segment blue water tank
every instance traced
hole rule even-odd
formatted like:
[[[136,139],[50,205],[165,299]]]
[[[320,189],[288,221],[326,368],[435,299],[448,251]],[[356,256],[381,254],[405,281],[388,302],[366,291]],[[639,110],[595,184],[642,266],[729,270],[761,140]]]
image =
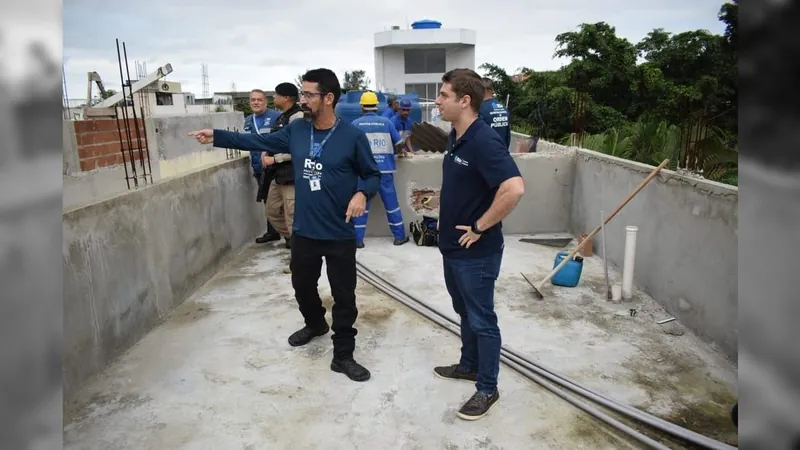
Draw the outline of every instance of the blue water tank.
[[[426,20],[422,20],[416,21],[411,24],[412,29],[438,29],[442,27],[442,23],[434,20],[430,20],[424,19]]]
[[[582,257],[578,256],[576,258],[566,263],[564,267],[552,277],[551,282],[554,285],[566,287],[575,287],[579,282],[582,273],[583,261]],[[569,253],[565,251],[562,251],[557,253],[554,263],[553,268],[554,270],[561,262]]]
[[[364,91],[349,91],[340,98],[335,109],[335,114],[345,122],[350,123],[357,118],[362,116],[360,101],[361,96]],[[387,106],[386,103],[386,95],[382,93],[377,93],[378,101],[378,114],[381,114]]]

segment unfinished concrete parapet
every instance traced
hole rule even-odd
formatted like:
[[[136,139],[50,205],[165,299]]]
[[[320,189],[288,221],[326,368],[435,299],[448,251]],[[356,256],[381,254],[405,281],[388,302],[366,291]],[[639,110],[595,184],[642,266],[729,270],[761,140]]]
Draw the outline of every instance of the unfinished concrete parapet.
[[[255,188],[247,160],[242,158],[225,162],[99,202],[67,211],[63,215],[63,254],[64,398],[69,399],[78,388],[141,338],[213,275],[227,256],[249,242],[264,229],[263,208],[255,204]]]
[[[575,149],[565,148],[546,153],[512,154],[526,182],[526,194],[517,207],[503,223],[504,233],[517,234],[548,232],[563,232],[569,230],[569,219],[575,163]],[[424,215],[438,218],[438,194],[441,187],[443,155],[424,153],[408,158],[398,158],[398,170],[395,174],[395,185],[406,228],[410,221],[420,220]],[[367,236],[390,236],[385,210],[378,196],[371,204],[367,232]],[[431,198],[431,202],[426,205],[422,205],[423,198]]]
[[[634,284],[652,296],[682,323],[703,338],[716,344],[728,357],[735,358],[737,354],[737,320],[738,298],[737,283],[738,187],[680,175],[673,171],[663,170],[606,227],[606,250],[611,263],[621,268],[624,253],[625,227],[632,224],[638,227],[636,263]],[[653,170],[651,166],[579,148],[577,153],[570,223],[573,233],[587,232],[598,225],[601,210],[608,214]],[[595,245],[599,245],[601,238],[595,237]]]

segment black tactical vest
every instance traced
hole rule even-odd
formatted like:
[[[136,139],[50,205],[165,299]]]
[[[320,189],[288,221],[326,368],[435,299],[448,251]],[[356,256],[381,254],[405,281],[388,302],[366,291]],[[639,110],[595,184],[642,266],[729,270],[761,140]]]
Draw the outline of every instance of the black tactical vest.
[[[275,175],[274,179],[276,184],[283,185],[290,185],[294,184],[294,174],[292,165],[292,161],[285,161],[287,162],[277,163],[274,165],[275,171]],[[281,114],[275,122],[275,126],[271,130],[271,132],[275,132],[289,124],[289,118],[293,115],[302,110],[296,103],[289,109]]]

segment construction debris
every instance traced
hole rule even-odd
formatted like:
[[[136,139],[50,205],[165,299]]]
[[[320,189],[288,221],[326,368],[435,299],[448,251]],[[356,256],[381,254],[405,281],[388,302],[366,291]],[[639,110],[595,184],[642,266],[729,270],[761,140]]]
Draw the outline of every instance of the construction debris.
[[[448,134],[440,128],[423,121],[422,123],[416,123],[412,126],[411,137],[411,141],[415,151],[426,151],[434,153],[443,153],[446,149]]]

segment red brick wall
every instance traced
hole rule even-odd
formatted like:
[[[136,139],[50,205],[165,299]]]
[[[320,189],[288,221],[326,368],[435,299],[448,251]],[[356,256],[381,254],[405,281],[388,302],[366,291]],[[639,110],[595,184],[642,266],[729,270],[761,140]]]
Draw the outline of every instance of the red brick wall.
[[[119,120],[119,128],[116,119],[97,119],[95,120],[82,120],[73,122],[76,136],[80,166],[82,171],[90,171],[95,169],[119,165],[131,159],[128,150],[128,142],[123,119]],[[137,163],[140,159],[138,147],[145,148],[145,127],[142,119],[136,119],[139,126],[139,144],[137,144],[137,136],[133,118],[128,119],[130,126],[131,140],[133,144],[133,158]],[[123,145],[120,144],[120,126],[122,131],[122,139]],[[146,151],[142,150],[143,156],[147,157]],[[125,158],[120,152],[125,149]]]

